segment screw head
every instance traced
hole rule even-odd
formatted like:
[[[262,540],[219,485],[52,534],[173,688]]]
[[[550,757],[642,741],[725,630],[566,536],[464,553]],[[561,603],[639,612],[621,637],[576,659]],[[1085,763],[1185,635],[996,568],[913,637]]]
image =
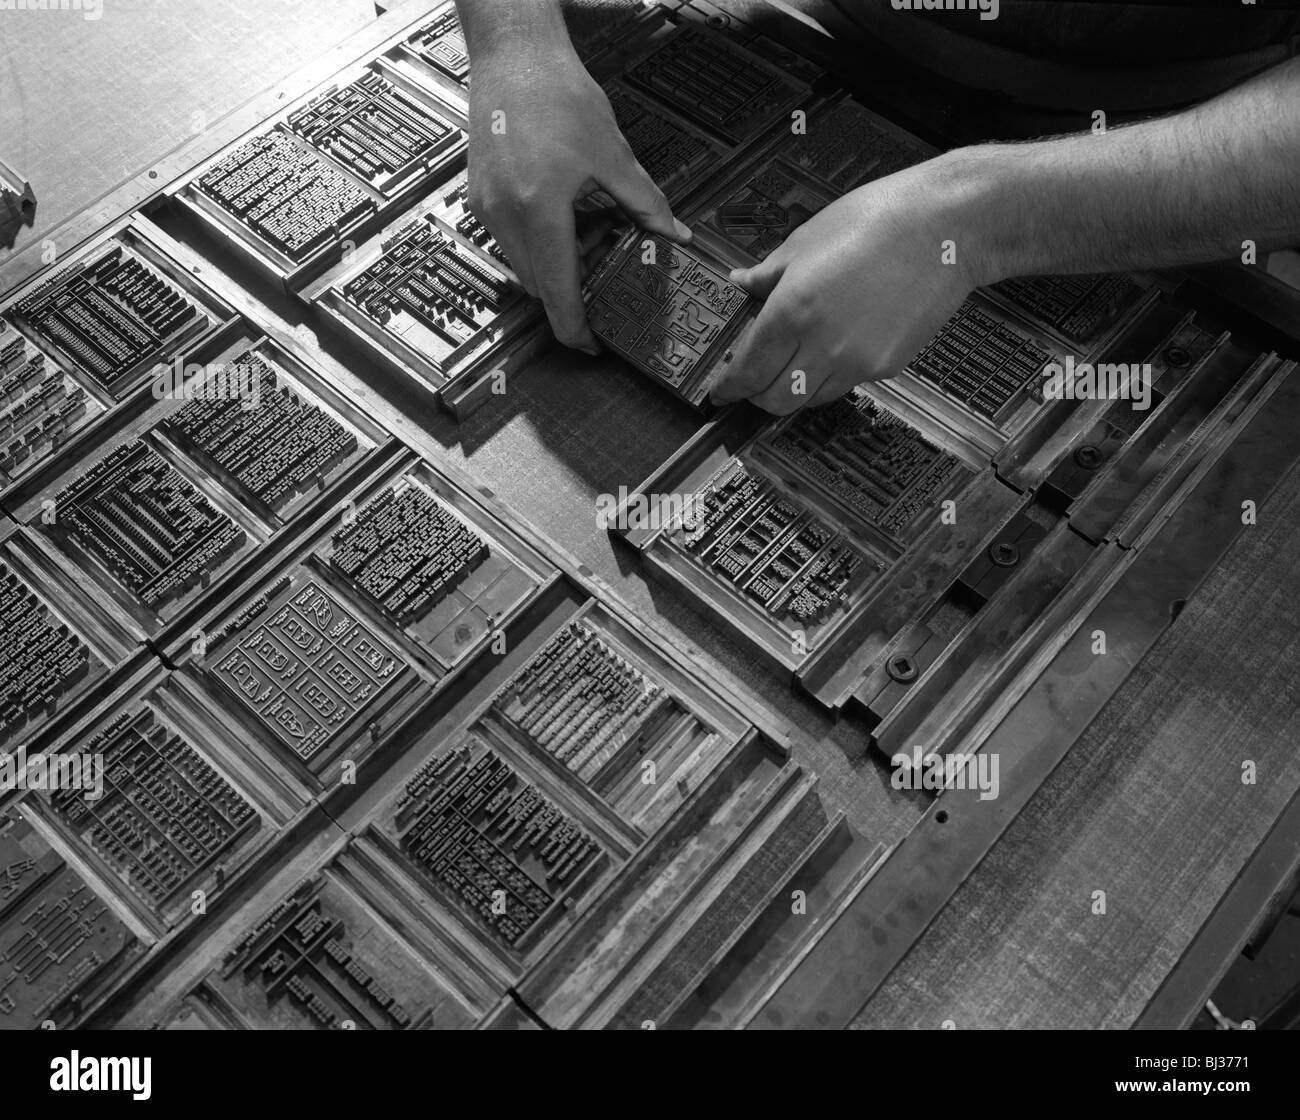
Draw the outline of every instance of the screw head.
[[[1002,567],[1011,567],[1018,563],[1020,556],[1019,549],[1013,544],[1009,542],[999,541],[989,547],[989,556],[995,565]]]
[[[1191,353],[1185,348],[1174,344],[1164,349],[1163,355],[1168,365],[1174,368],[1184,368],[1191,364]]]
[[[1080,446],[1074,453],[1074,460],[1081,467],[1088,470],[1096,470],[1104,463],[1105,457],[1102,451],[1094,445],[1086,444]]]
[[[915,661],[905,655],[895,655],[886,662],[886,670],[891,679],[899,683],[909,683],[917,678],[919,674],[919,669]]]

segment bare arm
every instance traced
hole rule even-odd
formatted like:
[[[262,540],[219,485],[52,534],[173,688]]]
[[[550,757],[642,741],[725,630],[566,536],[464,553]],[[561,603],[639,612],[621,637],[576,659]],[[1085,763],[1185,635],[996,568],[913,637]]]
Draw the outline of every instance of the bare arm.
[[[458,16],[472,55],[481,55],[498,48],[511,49],[530,42],[549,49],[571,46],[562,14],[561,0],[455,0]]]
[[[1058,271],[1072,272],[1174,266],[1240,256],[1246,239],[1255,242],[1259,252],[1300,244],[1300,59],[1276,67],[1202,105],[1176,115],[1110,131],[1020,145],[989,145],[953,153],[952,170],[990,198],[987,222],[973,220],[982,267],[992,278]]]
[[[1022,144],[990,144],[960,149],[852,191],[799,228],[762,265],[735,273],[734,279],[767,300],[753,332],[712,394],[718,402],[749,398],[768,410],[782,414],[832,399],[860,382],[894,376],[942,325],[972,288],[1013,276],[1165,267],[1240,256],[1248,239],[1260,252],[1300,242],[1300,61],[1292,60],[1186,113],[1118,129]]]

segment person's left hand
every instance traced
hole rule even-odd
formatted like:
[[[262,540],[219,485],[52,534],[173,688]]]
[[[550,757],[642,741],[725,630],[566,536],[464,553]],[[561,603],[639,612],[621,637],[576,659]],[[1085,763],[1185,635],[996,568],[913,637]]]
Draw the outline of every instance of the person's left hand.
[[[711,399],[718,404],[747,399],[771,413],[786,415],[804,406],[828,403],[862,382],[896,376],[955,311],[974,286],[992,281],[983,246],[977,244],[971,217],[973,196],[954,181],[941,157],[853,190],[802,224],[765,261],[752,268],[733,271],[730,279],[766,302],[723,375],[711,389]]]

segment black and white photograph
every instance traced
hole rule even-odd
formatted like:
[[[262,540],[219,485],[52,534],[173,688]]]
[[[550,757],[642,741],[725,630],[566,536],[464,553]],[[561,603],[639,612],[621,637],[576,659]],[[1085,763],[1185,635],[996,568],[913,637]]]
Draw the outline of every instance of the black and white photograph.
[[[235,1061],[267,1072],[245,1100],[337,1108],[328,1064],[380,1056],[339,1039],[317,1074],[280,1083],[280,1058],[250,1035],[203,1043],[167,1032],[719,1030],[959,1032],[924,1049],[929,1061],[1008,1061],[994,1032],[1077,1032],[1021,1088],[1085,1102],[1224,1100],[1285,1086],[1288,1064],[1268,1038],[1300,1020],[1300,0],[0,0],[0,1030],[46,1032],[7,1077],[12,1106],[91,1091],[137,1102],[188,1097]],[[666,1049],[641,1043],[622,1060],[663,1062]],[[410,1044],[387,1059],[420,1068]]]

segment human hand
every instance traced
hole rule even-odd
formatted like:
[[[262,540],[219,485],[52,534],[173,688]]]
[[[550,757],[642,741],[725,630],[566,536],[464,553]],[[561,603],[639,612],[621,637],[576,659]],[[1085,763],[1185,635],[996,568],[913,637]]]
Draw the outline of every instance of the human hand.
[[[766,302],[710,395],[715,404],[747,399],[771,413],[785,415],[805,406],[829,403],[859,383],[896,376],[957,309],[972,289],[997,277],[979,233],[974,193],[952,176],[941,157],[853,190],[798,227],[766,260],[753,268],[734,270],[730,279]]]
[[[497,239],[525,290],[542,300],[558,341],[597,354],[597,343],[589,327],[581,293],[584,256],[595,248],[604,232],[598,224],[579,233],[574,204],[601,189],[611,197],[631,221],[681,244],[690,240],[690,229],[675,219],[665,196],[638,162],[619,129],[606,96],[566,42],[544,40],[539,43],[514,42],[509,51],[499,50],[475,57],[470,97],[469,208]]]

